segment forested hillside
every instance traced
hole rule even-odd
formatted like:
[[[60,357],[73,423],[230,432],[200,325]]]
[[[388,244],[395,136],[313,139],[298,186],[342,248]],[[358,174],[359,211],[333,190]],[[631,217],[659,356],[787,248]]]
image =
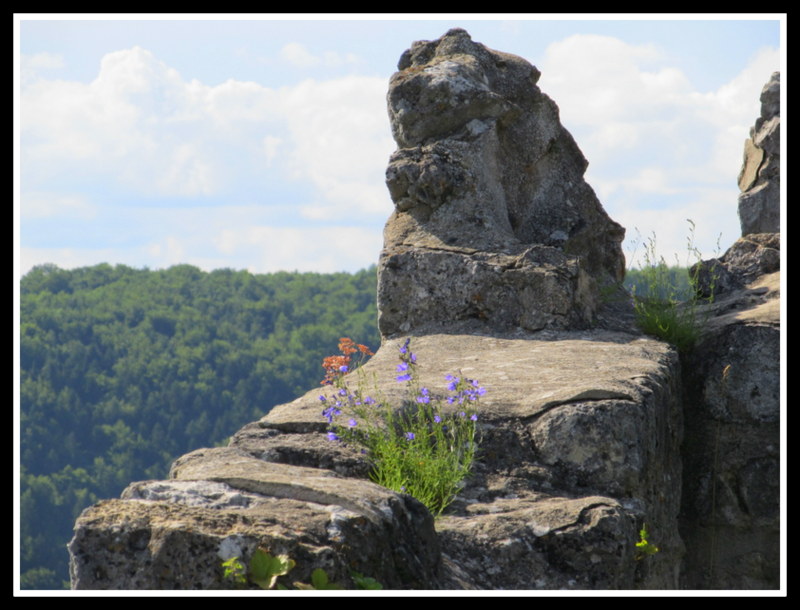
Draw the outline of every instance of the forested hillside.
[[[116,497],[130,481],[165,477],[171,460],[195,448],[219,444],[245,424],[263,416],[272,406],[289,401],[318,384],[323,374],[321,359],[336,352],[339,338],[346,336],[377,349],[375,267],[353,274],[276,273],[259,275],[225,269],[207,273],[187,264],[156,271],[104,264],[67,271],[50,264],[36,267],[22,278],[20,288],[21,588],[62,588],[68,579],[66,547],[74,520],[82,509],[100,499]]]

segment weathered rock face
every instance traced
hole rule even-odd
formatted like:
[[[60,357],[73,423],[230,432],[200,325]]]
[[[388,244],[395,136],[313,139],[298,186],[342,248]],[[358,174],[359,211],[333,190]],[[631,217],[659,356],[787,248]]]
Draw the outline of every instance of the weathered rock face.
[[[682,578],[682,587],[692,589],[775,589],[779,587],[780,567],[780,350],[779,271],[759,278],[744,289],[722,296],[712,305],[708,331],[684,363],[686,440],[683,451],[684,483],[680,530],[687,549]]]
[[[456,501],[436,523],[417,501],[369,483],[367,465],[359,451],[328,440],[317,389],[273,411],[235,434],[228,448],[200,449],[177,460],[167,480],[131,484],[121,499],[102,503],[81,514],[71,546],[73,588],[223,588],[221,561],[235,555],[247,559],[259,545],[291,556],[298,564],[290,579],[308,583],[311,570],[322,566],[335,581],[351,587],[350,569],[375,578],[387,588],[444,589],[590,589],[675,588],[683,547],[676,523],[681,477],[679,449],[682,434],[678,361],[674,351],[659,341],[611,331],[559,332],[516,338],[446,335],[415,336],[411,344],[419,363],[419,384],[444,389],[446,374],[458,371],[479,378],[487,393],[480,409],[481,456],[474,472]],[[406,387],[394,380],[401,339],[387,341],[362,370],[369,379],[374,373],[379,395],[402,405]],[[643,522],[662,551],[657,556],[637,562],[634,546]]]
[[[726,252],[722,257],[698,263],[692,270],[697,272],[698,282],[698,292],[704,297],[728,294],[741,290],[760,276],[780,271],[780,233],[758,233],[739,238]]]
[[[492,50],[472,41],[467,32],[455,28],[436,41],[415,43],[401,58],[389,88],[388,101],[392,130],[399,149],[391,157],[385,179],[396,208],[384,231],[384,249],[379,260],[379,327],[384,337],[413,332],[436,332],[448,327],[532,330],[585,327],[596,313],[598,286],[621,282],[625,263],[620,245],[625,229],[609,219],[583,175],[588,164],[569,133],[560,125],[557,105],[537,88],[538,70],[522,58]]]
[[[332,581],[352,587],[351,571],[372,575],[389,588],[433,588],[442,561],[431,515],[424,506],[409,496],[396,494],[365,480],[339,477],[333,471],[266,462],[236,448],[200,449],[177,460],[170,471],[170,480],[133,483],[122,493],[122,499],[103,502],[86,510],[78,520],[75,536],[70,544],[72,589],[227,589],[233,585],[223,578],[222,561],[239,556],[245,563],[259,546],[275,555],[288,554],[298,565],[290,574],[292,581],[308,583],[313,569],[324,568]]]
[[[745,146],[743,166],[739,176],[739,185],[741,192],[739,199],[739,215],[743,237],[755,233],[780,233],[780,75],[776,71],[763,89],[761,95],[761,116],[757,119]]]
[[[709,316],[707,332],[691,354],[683,361],[685,402],[686,438],[684,449],[684,483],[680,528],[687,550],[682,571],[682,587],[694,589],[778,589],[780,572],[780,322],[779,143],[779,77],[776,72],[761,94],[762,112],[745,147],[745,158],[740,177],[741,196],[739,208],[743,234],[721,258],[699,263],[700,293],[715,300],[706,307]]]

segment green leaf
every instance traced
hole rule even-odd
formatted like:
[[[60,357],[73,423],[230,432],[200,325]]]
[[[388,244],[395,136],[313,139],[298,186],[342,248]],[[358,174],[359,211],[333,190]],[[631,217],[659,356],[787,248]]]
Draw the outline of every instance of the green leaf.
[[[287,574],[295,565],[295,561],[289,558],[288,555],[273,556],[260,548],[254,554],[250,563],[250,576],[251,580],[263,589],[270,589],[274,588],[278,577]]]
[[[366,590],[379,590],[383,589],[382,584],[374,578],[370,577],[366,577],[361,574],[356,572],[352,572],[351,575],[355,584],[357,589]]]
[[[223,562],[222,565],[224,569],[224,578],[231,580],[238,585],[243,585],[246,583],[245,568],[238,557],[233,557],[228,560]]]
[[[305,590],[333,590],[344,589],[340,584],[329,582],[329,577],[323,568],[316,568],[311,575],[311,584],[297,582],[293,583],[296,589]]]
[[[638,560],[650,555],[657,553],[661,550],[658,547],[650,543],[647,539],[649,535],[644,524],[643,526],[639,533],[640,533],[640,541],[636,542],[635,545],[637,549],[637,554],[636,559]]]

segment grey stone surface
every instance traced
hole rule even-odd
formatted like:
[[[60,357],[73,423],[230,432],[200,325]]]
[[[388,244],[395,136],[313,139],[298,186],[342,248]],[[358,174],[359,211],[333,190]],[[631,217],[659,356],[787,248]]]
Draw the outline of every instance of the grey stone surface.
[[[777,589],[780,585],[780,423],[781,409],[780,364],[780,98],[780,75],[775,72],[761,93],[761,114],[751,131],[740,176],[739,213],[743,234],[721,258],[698,263],[699,293],[713,301],[702,308],[708,318],[704,336],[683,362],[686,438],[683,450],[684,476],[680,529],[687,551],[682,568],[681,587],[696,589]]]
[[[697,286],[699,295],[705,298],[739,292],[755,279],[778,271],[780,267],[780,233],[759,233],[739,238],[725,253],[721,258],[698,262],[691,270],[692,275],[696,274],[698,281]]]
[[[739,215],[743,237],[755,233],[780,233],[780,74],[775,71],[763,89],[761,95],[761,114],[751,130],[750,137],[745,144],[744,161],[739,177],[739,185],[741,192],[739,199]]]
[[[440,331],[446,328],[468,330],[479,328],[539,330],[545,328],[576,328],[590,326],[598,307],[598,287],[622,281],[625,260],[620,246],[625,230],[609,218],[583,177],[588,162],[559,121],[557,105],[537,88],[538,69],[519,57],[495,51],[473,41],[465,30],[453,29],[437,40],[416,42],[404,53],[390,82],[388,100],[392,131],[398,146],[387,168],[386,181],[396,208],[384,230],[384,247],[379,262],[379,327],[383,336]]]
[[[511,589],[562,588],[675,588],[683,545],[677,531],[681,476],[680,448],[681,439],[680,378],[677,354],[661,342],[619,331],[546,331],[532,335],[487,336],[444,334],[414,337],[410,344],[419,364],[419,385],[443,392],[447,373],[477,378],[487,391],[480,408],[481,456],[474,473],[453,505],[435,524],[443,551],[443,570],[438,586],[445,588],[507,588]],[[322,420],[318,389],[292,402],[275,408],[259,422],[266,429],[291,438],[314,434]],[[395,380],[395,368],[404,338],[387,340],[361,371],[366,379],[374,379],[377,386],[369,391],[402,405],[406,386]],[[654,561],[639,562],[633,557],[638,529],[645,520],[662,550]],[[353,456],[340,454],[338,445],[332,442],[329,450],[307,454],[311,463],[332,462],[332,469],[348,468]],[[232,442],[258,454],[252,432]],[[274,436],[266,442],[275,447]]]
[[[682,570],[681,587],[693,589],[777,589],[780,585],[780,393],[780,271],[757,277],[742,289],[724,295],[707,307],[710,315],[705,335],[683,364],[684,378],[686,437],[683,450],[684,482],[680,528],[687,550]]]
[[[411,345],[419,360],[419,383],[444,390],[447,372],[479,378],[488,391],[479,412],[481,454],[474,472],[454,503],[436,523],[417,501],[369,483],[364,456],[325,438],[318,389],[274,410],[233,437],[230,448],[201,449],[177,459],[167,480],[132,483],[121,500],[105,502],[86,510],[77,521],[71,551],[73,588],[220,588],[222,555],[240,552],[246,559],[259,545],[291,556],[299,563],[292,577],[303,582],[315,567],[324,567],[332,577],[348,585],[348,566],[381,581],[388,588],[446,589],[451,588],[674,588],[683,547],[677,532],[681,429],[676,353],[663,343],[629,334],[605,331],[543,333],[510,337],[431,335],[413,338]],[[402,406],[406,391],[394,378],[401,339],[387,341],[361,372],[376,379],[380,394]],[[656,561],[636,562],[634,542],[644,521],[662,549]]]
[[[285,582],[309,582],[312,569],[324,568],[331,580],[352,588],[351,571],[374,577],[389,588],[434,588],[440,567],[440,551],[431,516],[421,504],[409,496],[394,493],[365,480],[339,477],[331,471],[265,462],[234,448],[198,449],[175,462],[169,481],[136,483],[128,488],[121,499],[103,502],[84,511],[77,521],[75,535],[70,544],[72,589],[226,589],[232,585],[224,580],[221,562],[237,555],[245,564],[259,546],[275,555],[287,554],[298,563]]]

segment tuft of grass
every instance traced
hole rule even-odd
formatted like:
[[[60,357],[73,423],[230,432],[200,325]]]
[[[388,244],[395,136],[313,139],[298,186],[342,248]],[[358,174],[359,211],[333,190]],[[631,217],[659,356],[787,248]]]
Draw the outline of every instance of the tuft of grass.
[[[689,265],[689,259],[694,258],[696,263],[701,261],[701,253],[694,244],[695,223],[689,219],[690,231],[687,240],[687,264],[688,286],[675,281],[675,267],[668,266],[664,258],[657,255],[655,233],[651,235],[643,245],[644,251],[638,272],[639,280],[631,290],[634,301],[634,308],[637,324],[643,332],[659,338],[671,344],[681,353],[686,353],[692,350],[701,337],[705,329],[708,314],[700,310],[699,305],[712,302],[713,296],[705,298],[699,296],[699,277],[701,265]]]

